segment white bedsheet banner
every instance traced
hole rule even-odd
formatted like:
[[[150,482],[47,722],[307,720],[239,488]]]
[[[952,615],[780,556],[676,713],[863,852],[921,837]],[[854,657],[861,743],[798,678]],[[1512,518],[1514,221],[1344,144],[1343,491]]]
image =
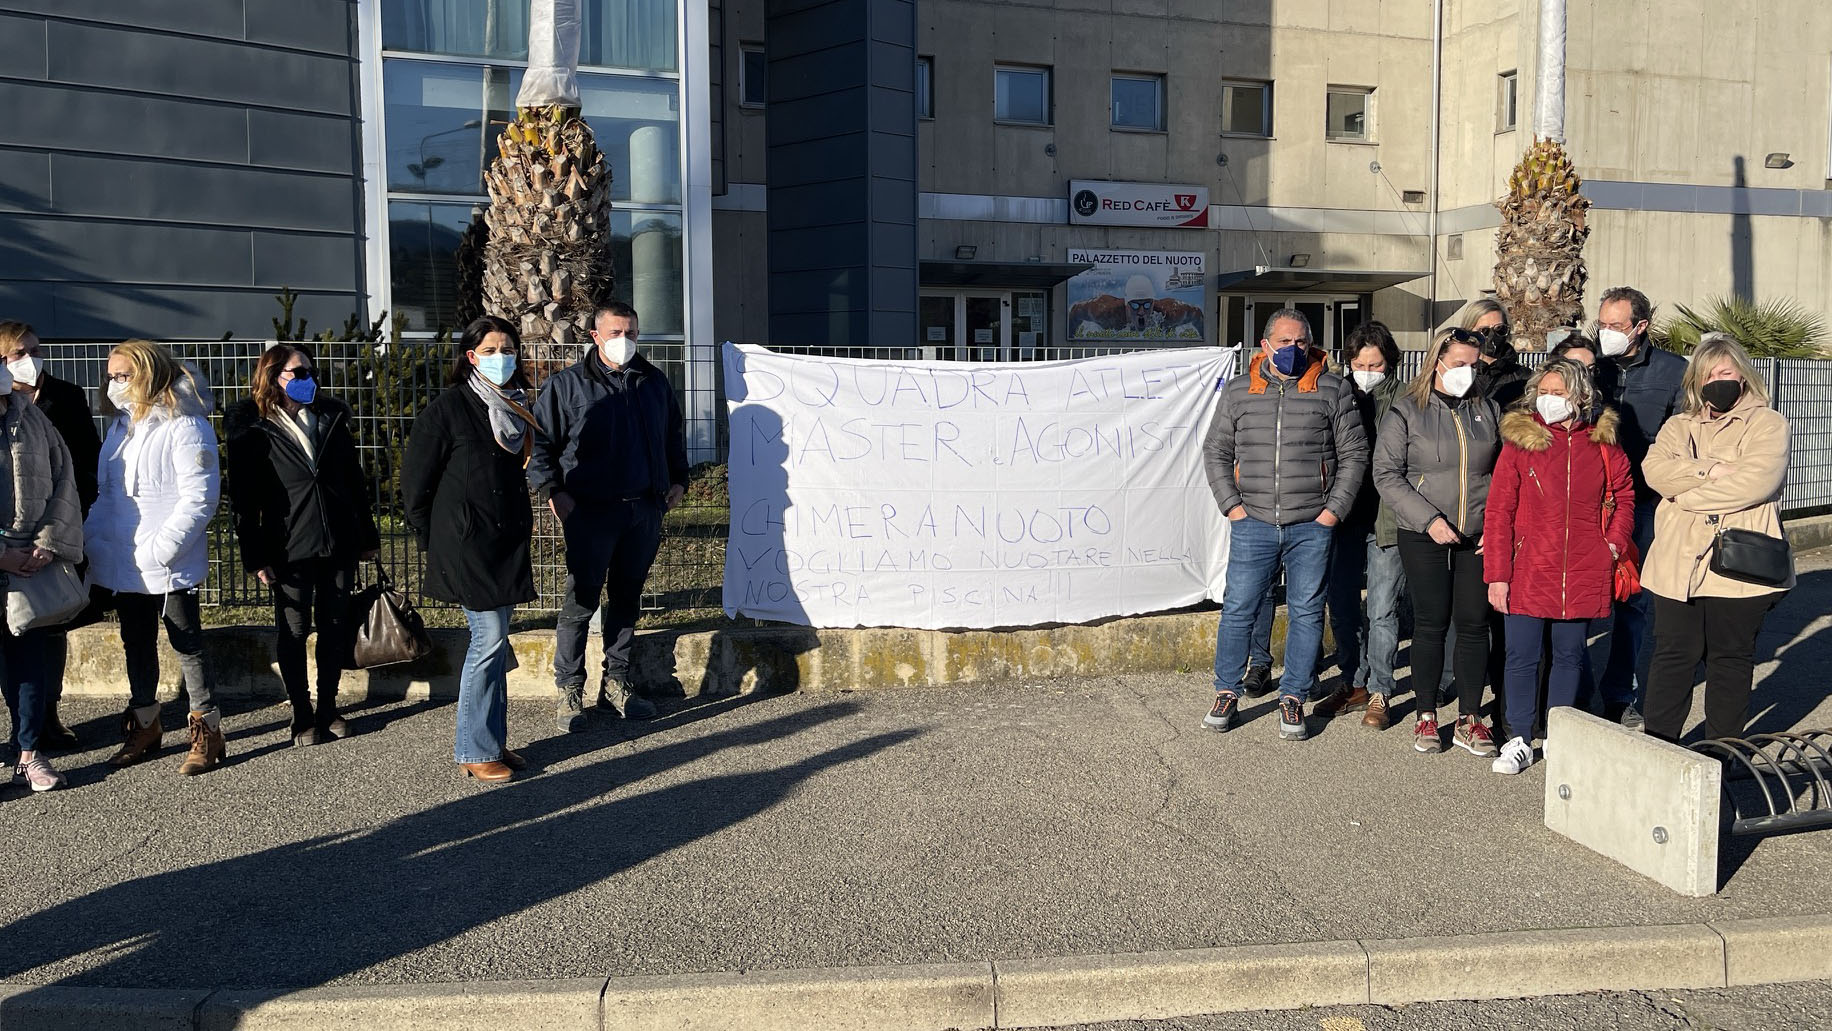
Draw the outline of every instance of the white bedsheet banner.
[[[1226,518],[1217,510],[1203,472],[1201,446],[1221,383],[1233,371],[1237,350],[1214,347],[1152,351],[1048,363],[901,362],[794,356],[727,343],[723,352],[729,406],[731,521],[722,593],[726,613],[824,627],[988,628],[1076,622],[1173,608],[1221,596],[1227,545]]]

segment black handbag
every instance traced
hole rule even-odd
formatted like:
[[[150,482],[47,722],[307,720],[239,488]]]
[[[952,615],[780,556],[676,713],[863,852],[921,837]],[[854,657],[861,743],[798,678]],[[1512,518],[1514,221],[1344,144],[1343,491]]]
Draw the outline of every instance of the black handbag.
[[[363,669],[414,661],[432,652],[433,646],[421,616],[403,593],[396,589],[386,569],[378,563],[374,582],[352,593],[351,612],[362,616],[355,629],[350,661],[346,668]]]
[[[1790,545],[1786,539],[1773,537],[1757,531],[1738,529],[1722,529],[1717,516],[1709,519],[1717,529],[1709,568],[1714,574],[1738,581],[1772,587],[1784,586],[1794,573]]]

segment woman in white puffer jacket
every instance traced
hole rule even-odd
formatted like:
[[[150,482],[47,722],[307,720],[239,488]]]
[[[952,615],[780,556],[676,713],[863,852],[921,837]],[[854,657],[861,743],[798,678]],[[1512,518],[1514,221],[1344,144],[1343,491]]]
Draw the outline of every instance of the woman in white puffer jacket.
[[[130,704],[123,721],[123,745],[109,763],[127,767],[157,752],[160,742],[157,630],[162,618],[171,644],[177,653],[190,704],[188,725],[191,747],[179,773],[192,776],[219,765],[225,752],[219,717],[202,655],[202,629],[197,592],[209,569],[207,527],[218,506],[220,486],[217,438],[206,417],[213,406],[208,387],[160,344],[131,339],[110,352],[101,412],[109,421],[98,467],[98,496],[84,524],[92,584],[114,591],[130,687]]]

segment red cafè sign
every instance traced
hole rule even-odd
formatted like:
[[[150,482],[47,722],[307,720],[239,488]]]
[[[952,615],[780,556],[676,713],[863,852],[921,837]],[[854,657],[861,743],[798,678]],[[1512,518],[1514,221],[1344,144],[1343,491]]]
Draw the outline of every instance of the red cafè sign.
[[[1209,224],[1208,214],[1209,200],[1207,187],[1197,186],[1077,180],[1069,183],[1070,224],[1168,228],[1206,228]]]

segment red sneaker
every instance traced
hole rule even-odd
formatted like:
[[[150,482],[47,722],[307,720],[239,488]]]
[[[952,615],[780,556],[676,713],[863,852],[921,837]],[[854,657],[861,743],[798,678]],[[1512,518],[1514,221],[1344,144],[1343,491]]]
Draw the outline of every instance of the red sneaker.
[[[1454,744],[1479,757],[1494,758],[1497,754],[1498,750],[1491,733],[1479,717],[1459,717],[1453,739]]]
[[[1416,720],[1414,748],[1423,753],[1440,753],[1443,749],[1443,743],[1440,737],[1435,712],[1420,714]]]

